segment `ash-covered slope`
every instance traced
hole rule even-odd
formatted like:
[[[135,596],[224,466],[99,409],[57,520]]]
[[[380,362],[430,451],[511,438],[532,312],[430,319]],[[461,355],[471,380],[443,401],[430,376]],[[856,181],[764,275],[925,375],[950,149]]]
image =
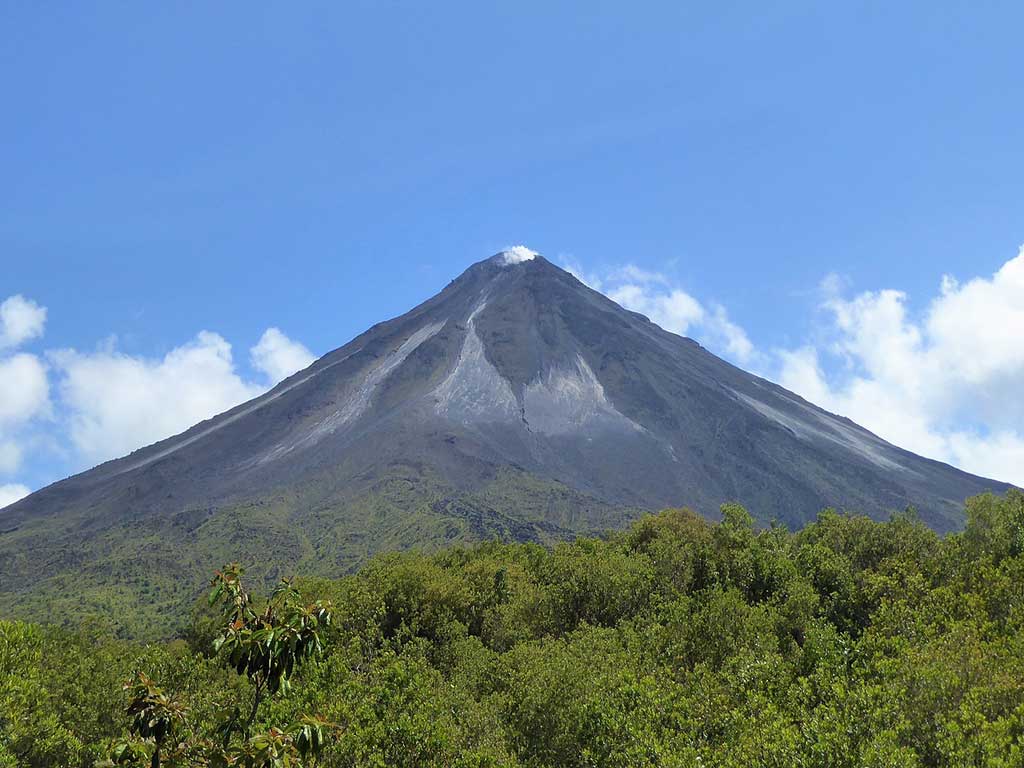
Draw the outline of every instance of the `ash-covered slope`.
[[[134,602],[142,585],[172,606],[192,592],[197,574],[227,558],[255,563],[270,578],[283,569],[336,574],[381,549],[489,537],[544,540],[616,526],[640,511],[686,505],[713,516],[723,501],[739,500],[761,518],[799,525],[830,505],[879,516],[913,504],[927,523],[941,530],[958,527],[965,497],[1006,487],[898,449],[849,421],[830,414],[622,308],[542,258],[516,249],[476,264],[435,297],[400,318],[381,323],[259,398],[167,440],[42,490],[4,511],[0,526],[0,613],[49,587],[80,585],[103,613],[115,594]]]

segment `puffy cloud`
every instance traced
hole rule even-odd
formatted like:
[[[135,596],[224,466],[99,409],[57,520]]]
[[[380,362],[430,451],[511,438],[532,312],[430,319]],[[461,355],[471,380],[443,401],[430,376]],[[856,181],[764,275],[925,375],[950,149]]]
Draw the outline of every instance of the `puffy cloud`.
[[[304,345],[289,338],[276,327],[271,327],[266,330],[258,342],[250,351],[250,356],[253,367],[266,375],[273,385],[295,373],[308,367],[316,358]]]
[[[175,434],[264,392],[266,383],[248,381],[236,371],[230,344],[218,334],[202,331],[193,340],[156,359],[130,356],[117,350],[113,341],[88,354],[69,349],[48,353],[59,382],[56,418],[51,400],[48,366],[35,354],[9,352],[0,358],[0,475],[10,475],[22,468],[24,456],[40,445],[69,443],[82,461],[94,462],[116,457]],[[269,328],[250,352],[253,367],[274,383],[309,365],[315,358],[305,346],[292,340],[276,328]],[[9,349],[44,334],[47,309],[21,296],[12,296],[0,304],[0,347]],[[43,419],[57,433],[44,437],[39,427]],[[8,484],[4,489],[25,488]]]
[[[32,491],[25,485],[15,484],[0,485],[0,510],[12,504],[28,495]]]
[[[26,426],[35,419],[49,415],[50,410],[49,385],[46,367],[37,356],[27,353],[13,353],[9,351],[5,356],[0,355],[0,474],[12,474],[20,468],[24,452],[20,435]],[[46,309],[17,294],[5,300],[0,306],[0,349],[9,349],[41,335],[45,325]]]
[[[65,350],[49,352],[50,367],[35,355],[10,349],[44,334],[47,309],[21,296],[12,296],[0,304],[0,348],[9,350],[0,356],[0,475],[10,475],[22,468],[24,457],[39,447],[69,444],[80,461],[95,462],[117,457],[175,434],[266,391],[266,382],[247,381],[236,369],[230,344],[219,335],[205,330],[189,342],[156,359],[132,356],[119,351],[111,341],[92,352]],[[250,351],[251,365],[273,384],[312,363],[315,357],[304,345],[292,340],[276,328],[269,328]],[[50,395],[50,368],[56,375],[58,398],[55,410]],[[22,485],[3,485],[10,495],[27,489]],[[43,420],[49,433],[42,433]]]
[[[47,309],[20,295],[15,295],[8,298],[0,304],[0,349],[16,347],[28,341],[42,336],[45,328]]]
[[[961,286],[949,275],[943,279],[941,295],[933,302],[926,320],[925,329],[936,355],[947,363],[959,362],[955,370],[958,379],[970,383],[989,380],[1005,375],[1018,376],[1024,368],[1024,250],[1023,246],[1017,257],[1009,261],[990,279],[976,278]]]
[[[701,304],[686,292],[678,289],[663,292],[650,290],[645,284],[625,284],[611,290],[607,294],[612,300],[629,309],[648,316],[651,320],[666,330],[682,335],[686,334],[692,324],[699,322],[705,317],[705,311]]]
[[[745,331],[731,320],[724,306],[713,302],[706,305],[681,288],[674,286],[671,280],[662,274],[645,270],[631,264],[621,266],[607,272],[603,277],[588,275],[577,265],[569,264],[566,268],[580,280],[596,290],[601,290],[611,299],[626,308],[643,314],[664,329],[682,335],[693,335],[714,351],[740,363],[749,363],[755,358],[756,350]]]
[[[945,435],[949,461],[969,471],[985,476],[1003,480],[1024,487],[1024,431],[998,430],[980,434],[968,432],[952,432]]]
[[[0,429],[25,422],[45,412],[49,404],[49,385],[45,366],[38,357],[23,352],[0,360]]]
[[[23,455],[22,449],[18,442],[13,439],[0,439],[0,475],[5,474],[12,474],[20,468]]]
[[[851,298],[842,297],[839,280],[828,280],[823,308],[828,318],[829,341],[822,344],[778,353],[777,381],[829,410],[845,415],[901,447],[953,464],[971,472],[1024,485],[1024,363],[1024,253],[1023,249],[990,278],[975,278],[963,284],[946,275],[942,280],[937,294],[920,317],[911,317],[904,292],[893,290],[864,292]],[[825,370],[831,357],[839,362],[830,376]]]
[[[1024,485],[1024,366],[1024,249],[990,277],[976,277],[962,283],[946,275],[924,313],[912,315],[905,292],[889,289],[846,295],[845,280],[832,273],[821,282],[823,320],[813,341],[802,347],[760,352],[721,304],[700,301],[660,273],[626,265],[594,274],[567,257],[561,258],[566,269],[583,282],[629,309],[642,313],[667,330],[695,337],[716,353],[762,371],[788,389],[833,412],[848,417],[897,445],[977,474]]]
[[[59,376],[60,404],[66,416],[70,441],[78,453],[87,461],[98,462],[123,455],[174,435],[267,391],[265,383],[246,380],[236,368],[231,345],[217,333],[202,331],[191,341],[155,359],[126,355],[110,344],[90,354],[67,349],[50,354]],[[278,328],[269,328],[250,351],[251,363],[274,384],[313,362],[314,356],[305,346],[288,338]]]
[[[265,388],[242,380],[235,368],[230,344],[218,334],[203,330],[193,340],[156,360],[126,355],[109,346],[92,353],[84,353],[68,350],[53,353],[52,358],[61,378],[59,388],[61,401],[68,414],[70,440],[79,453],[89,461],[100,461],[120,456],[173,435],[260,394]]]
[[[648,290],[646,286],[629,284],[608,292],[608,298],[627,308],[647,315],[657,326],[684,336],[693,324],[701,322],[706,312],[698,301],[684,291],[677,290],[664,292]]]

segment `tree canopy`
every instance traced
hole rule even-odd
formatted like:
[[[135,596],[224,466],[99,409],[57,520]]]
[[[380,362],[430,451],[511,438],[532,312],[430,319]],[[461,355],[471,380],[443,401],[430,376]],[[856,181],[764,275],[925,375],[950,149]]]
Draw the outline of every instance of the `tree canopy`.
[[[941,538],[906,512],[883,523],[827,510],[802,531],[756,527],[742,507],[727,505],[718,524],[679,509],[645,517],[623,532],[554,546],[490,543],[435,552],[383,555],[342,580],[298,579],[261,598],[245,592],[238,568],[223,569],[214,580],[215,606],[201,601],[176,640],[146,645],[114,639],[99,625],[69,629],[0,621],[0,766],[92,766],[101,760],[150,766],[157,746],[164,765],[194,764],[179,745],[218,745],[226,765],[421,766],[604,766],[878,768],[929,766],[1008,768],[1024,765],[1024,494],[1013,490],[1004,497],[982,496],[968,501],[966,530]]]

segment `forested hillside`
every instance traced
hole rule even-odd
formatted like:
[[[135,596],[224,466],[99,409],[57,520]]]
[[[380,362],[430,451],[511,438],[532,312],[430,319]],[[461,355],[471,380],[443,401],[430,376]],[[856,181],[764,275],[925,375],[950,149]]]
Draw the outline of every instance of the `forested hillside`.
[[[176,749],[222,750],[209,764],[357,766],[796,766],[830,768],[909,768],[913,766],[1021,766],[1024,751],[1024,493],[1011,490],[1006,497],[980,496],[968,502],[966,530],[942,538],[907,513],[885,523],[827,512],[800,532],[756,528],[743,508],[726,506],[720,525],[679,509],[644,518],[624,533],[554,546],[489,544],[428,554],[380,555],[355,575],[338,580],[302,579],[271,599],[246,603],[230,568],[220,574],[215,604],[201,603],[175,641],[145,646],[112,639],[100,624],[68,629],[0,621],[0,766],[88,766],[111,757],[125,765],[150,764],[154,744],[161,739],[163,765],[176,765]],[[277,655],[286,684],[277,689],[245,647]]]

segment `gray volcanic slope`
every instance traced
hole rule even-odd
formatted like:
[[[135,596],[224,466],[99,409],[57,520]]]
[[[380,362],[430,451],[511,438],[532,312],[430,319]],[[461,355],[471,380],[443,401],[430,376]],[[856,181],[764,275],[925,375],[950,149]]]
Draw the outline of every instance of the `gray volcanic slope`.
[[[269,576],[298,566],[326,574],[344,571],[379,549],[489,537],[547,540],[621,524],[641,511],[685,505],[713,517],[723,501],[741,501],[759,518],[799,526],[830,505],[881,517],[912,504],[928,524],[941,531],[959,527],[965,497],[1007,487],[905,451],[763,379],[750,375],[595,292],[539,256],[522,263],[500,254],[470,268],[438,295],[399,318],[379,324],[262,396],[177,436],[41,490],[0,515],[0,612],[48,580],[66,578],[109,586],[111,570],[131,589],[131,573],[164,574],[172,584],[196,577],[189,569],[216,565],[218,557],[258,561]]]

